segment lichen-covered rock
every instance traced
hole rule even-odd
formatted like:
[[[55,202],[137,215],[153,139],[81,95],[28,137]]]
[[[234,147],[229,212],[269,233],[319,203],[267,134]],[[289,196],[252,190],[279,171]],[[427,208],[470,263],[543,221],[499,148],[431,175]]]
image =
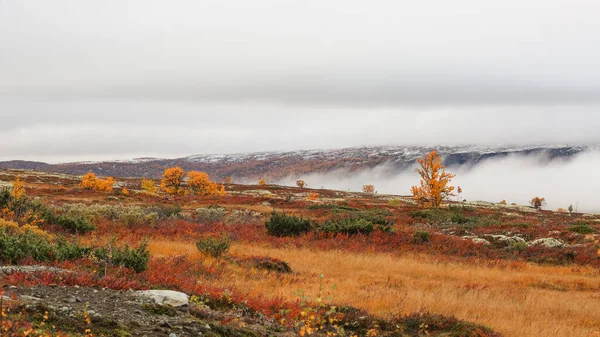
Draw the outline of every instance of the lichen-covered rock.
[[[475,243],[477,244],[490,245],[490,242],[485,239],[480,238],[475,236],[463,236],[465,237],[461,237],[466,240],[470,240]]]
[[[498,245],[503,246],[508,246],[518,244],[526,244],[526,240],[520,237],[516,236],[510,236],[498,234],[489,234],[484,236],[486,239]]]
[[[565,245],[563,242],[557,239],[553,238],[540,238],[529,243],[530,246],[533,246],[542,245],[546,247],[552,248],[557,247],[564,247]]]

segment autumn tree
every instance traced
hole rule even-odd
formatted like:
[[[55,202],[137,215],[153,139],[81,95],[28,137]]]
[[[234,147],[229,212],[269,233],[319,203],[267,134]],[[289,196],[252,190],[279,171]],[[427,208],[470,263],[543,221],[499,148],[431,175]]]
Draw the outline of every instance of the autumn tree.
[[[81,181],[79,185],[79,187],[85,189],[94,190],[97,182],[97,178],[94,173],[90,172],[83,176]]]
[[[530,202],[531,206],[535,208],[536,209],[541,209],[545,204],[546,206],[546,202],[545,198],[541,197],[533,197]]]
[[[230,176],[226,176],[225,178],[225,182],[228,186],[229,185],[232,183],[232,178]]]
[[[211,181],[209,176],[206,172],[191,171],[187,173],[187,194],[204,195],[220,195],[221,189],[219,185]]]
[[[183,195],[185,191],[184,190],[183,186],[185,174],[184,170],[179,167],[173,167],[165,169],[162,176],[161,185],[161,189],[167,193],[171,195]]]
[[[266,180],[267,179],[263,178],[259,180],[258,185],[259,186],[266,186],[267,184]]]
[[[158,192],[158,188],[155,185],[154,181],[150,179],[147,179],[143,178],[141,182],[141,189],[146,192],[150,194],[155,194]]]
[[[367,184],[369,185],[364,185],[362,189],[363,193],[371,194],[375,194],[375,186],[371,184]]]
[[[25,196],[25,188],[24,181],[19,178],[21,177],[17,177],[15,181],[12,184],[12,195],[15,200],[19,200]]]
[[[421,168],[415,168],[421,177],[420,186],[412,186],[413,199],[422,207],[439,207],[448,197],[453,196],[454,187],[448,185],[451,180],[456,175],[445,172],[445,167],[442,163],[441,157],[435,149],[422,158],[416,159]]]
[[[306,186],[306,184],[304,180],[297,180],[296,183],[297,186],[302,189]]]
[[[459,187],[458,185],[457,190],[457,202],[460,202],[460,195],[461,195],[463,191],[460,185]]]

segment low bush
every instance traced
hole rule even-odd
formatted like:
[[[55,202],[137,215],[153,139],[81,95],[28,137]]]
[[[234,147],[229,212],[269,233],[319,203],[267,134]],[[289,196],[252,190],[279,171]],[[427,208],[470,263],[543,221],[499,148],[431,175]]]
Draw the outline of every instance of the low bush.
[[[206,208],[200,208],[196,209],[194,214],[194,218],[197,222],[207,224],[211,224],[223,222],[227,213],[225,208],[218,206],[210,206]]]
[[[282,237],[291,236],[297,236],[303,233],[307,232],[311,229],[311,225],[309,220],[304,219],[293,216],[289,216],[284,213],[273,212],[270,218],[266,221],[265,226],[267,229],[269,235]]]
[[[51,241],[51,235],[34,226],[23,226],[19,227],[18,224],[0,219],[0,253],[0,261],[7,263],[17,264],[24,260],[30,259],[41,262],[50,261],[54,261],[75,260],[83,257],[91,250],[76,243],[71,243],[61,238],[55,242]]]
[[[596,233],[596,230],[586,223],[578,223],[569,228],[570,231],[581,234],[592,234]]]
[[[436,336],[459,337],[500,337],[501,335],[486,327],[459,320],[453,317],[446,317],[439,315],[420,313],[416,313],[404,317],[398,320],[397,324],[407,335],[414,336],[427,336],[432,335]]]
[[[413,235],[413,243],[420,244],[430,242],[430,233],[426,231],[416,231]]]
[[[292,273],[292,269],[286,262],[279,259],[273,258],[266,256],[254,256],[250,257],[244,258],[238,261],[242,263],[258,269],[267,271],[271,272],[282,273]]]
[[[328,233],[339,233],[349,235],[363,234],[368,235],[374,230],[374,226],[373,222],[360,218],[346,218],[332,221],[328,221],[319,227],[320,231]]]
[[[121,266],[132,269],[138,273],[145,271],[148,267],[148,263],[150,256],[148,249],[148,241],[146,240],[142,241],[138,246],[139,247],[132,248],[126,245],[122,248],[116,246],[114,239],[108,246],[94,249],[93,253],[94,257],[110,265]]]
[[[209,255],[215,258],[219,258],[228,251],[231,245],[231,241],[228,235],[223,235],[219,237],[205,237],[200,239],[196,244],[197,249],[202,253]]]

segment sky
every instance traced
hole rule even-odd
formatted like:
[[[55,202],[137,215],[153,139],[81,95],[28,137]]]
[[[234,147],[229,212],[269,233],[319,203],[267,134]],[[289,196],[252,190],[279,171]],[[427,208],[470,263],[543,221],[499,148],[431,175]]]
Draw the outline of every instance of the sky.
[[[594,0],[496,1],[464,0],[447,1],[259,0],[250,1],[144,0],[1,0],[0,13],[0,160],[21,159],[57,162],[145,157],[179,157],[193,154],[350,147],[362,145],[600,143],[600,109],[600,2]]]

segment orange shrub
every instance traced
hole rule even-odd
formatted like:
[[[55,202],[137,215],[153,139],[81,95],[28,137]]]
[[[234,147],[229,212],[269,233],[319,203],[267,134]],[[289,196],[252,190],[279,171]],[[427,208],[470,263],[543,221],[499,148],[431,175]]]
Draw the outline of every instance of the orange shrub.
[[[262,187],[267,185],[266,179],[264,178],[263,178],[259,180],[258,185],[259,186],[261,186]]]
[[[81,181],[79,187],[90,190],[100,191],[107,192],[111,192],[116,179],[110,177],[103,179],[97,178],[94,173],[90,172],[83,176]]]
[[[315,201],[319,199],[319,194],[317,193],[310,193],[307,197],[306,199],[310,201]]]
[[[187,194],[204,195],[219,195],[223,192],[221,188],[215,183],[211,181],[209,176],[206,172],[191,171],[187,173]]]

